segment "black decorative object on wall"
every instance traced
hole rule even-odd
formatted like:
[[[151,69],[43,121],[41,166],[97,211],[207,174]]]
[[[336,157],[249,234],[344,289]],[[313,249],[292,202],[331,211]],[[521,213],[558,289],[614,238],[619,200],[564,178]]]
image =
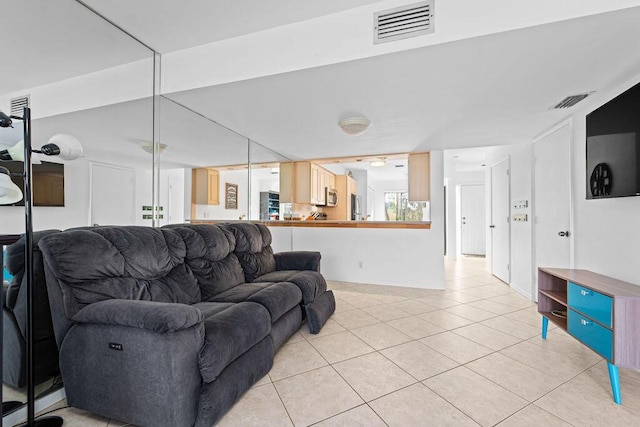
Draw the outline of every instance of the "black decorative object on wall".
[[[611,191],[612,183],[612,175],[611,171],[609,167],[606,163],[598,163],[594,168],[591,174],[590,179],[590,185],[591,195],[594,197],[598,197],[609,196]]]

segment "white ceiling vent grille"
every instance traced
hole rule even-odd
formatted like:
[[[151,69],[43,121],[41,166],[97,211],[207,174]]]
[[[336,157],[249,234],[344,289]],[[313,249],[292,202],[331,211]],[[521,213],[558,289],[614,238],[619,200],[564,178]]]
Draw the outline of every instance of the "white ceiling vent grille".
[[[29,95],[16,98],[10,100],[10,114],[16,116],[22,116],[24,112],[23,109],[29,106]]]
[[[431,0],[374,13],[374,44],[386,42],[418,36],[434,32],[434,0]]]
[[[563,109],[572,107],[587,97],[594,92],[585,93],[581,94],[568,96],[564,99],[548,109]]]

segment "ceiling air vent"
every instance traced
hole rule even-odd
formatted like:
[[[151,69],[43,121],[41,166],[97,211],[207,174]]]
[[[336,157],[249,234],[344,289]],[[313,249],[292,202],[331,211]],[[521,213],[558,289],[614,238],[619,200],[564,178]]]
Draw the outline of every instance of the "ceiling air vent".
[[[430,0],[383,11],[374,14],[374,44],[392,41],[432,33],[434,30],[434,0]]]
[[[29,95],[16,98],[10,100],[10,114],[14,116],[22,116],[24,112],[24,107],[29,107]]]
[[[594,92],[585,93],[581,94],[568,96],[564,99],[558,103],[548,109],[563,109],[572,107],[587,97]]]

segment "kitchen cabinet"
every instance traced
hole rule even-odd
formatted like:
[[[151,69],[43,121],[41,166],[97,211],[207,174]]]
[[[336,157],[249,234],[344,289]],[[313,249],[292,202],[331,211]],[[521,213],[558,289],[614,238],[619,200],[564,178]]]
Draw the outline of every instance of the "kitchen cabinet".
[[[215,169],[207,168],[192,169],[192,203],[199,205],[220,205],[219,188],[219,171]]]
[[[415,153],[408,156],[408,195],[409,201],[430,201],[430,153]]]
[[[310,162],[300,161],[302,162],[295,162],[293,166],[293,203],[317,205],[321,206],[326,203],[326,195],[325,188],[335,183],[335,177],[333,174],[317,164]]]
[[[293,203],[294,179],[293,181],[294,173],[294,165],[293,161],[288,163],[281,163],[279,173],[280,192],[279,197],[280,203]]]

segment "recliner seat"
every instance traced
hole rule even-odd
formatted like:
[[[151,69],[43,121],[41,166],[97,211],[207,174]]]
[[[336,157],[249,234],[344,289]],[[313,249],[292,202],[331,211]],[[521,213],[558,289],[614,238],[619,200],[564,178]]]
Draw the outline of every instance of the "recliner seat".
[[[302,292],[302,300],[301,304],[304,316],[307,320],[309,331],[314,334],[318,333],[322,327],[335,310],[335,299],[332,291],[328,291],[326,281],[320,273],[320,253],[305,251],[293,251],[274,254],[271,244],[273,239],[267,227],[262,224],[241,222],[227,224],[220,226],[232,231],[236,239],[235,251],[244,272],[245,280],[252,283],[275,282],[290,282],[296,285]]]

